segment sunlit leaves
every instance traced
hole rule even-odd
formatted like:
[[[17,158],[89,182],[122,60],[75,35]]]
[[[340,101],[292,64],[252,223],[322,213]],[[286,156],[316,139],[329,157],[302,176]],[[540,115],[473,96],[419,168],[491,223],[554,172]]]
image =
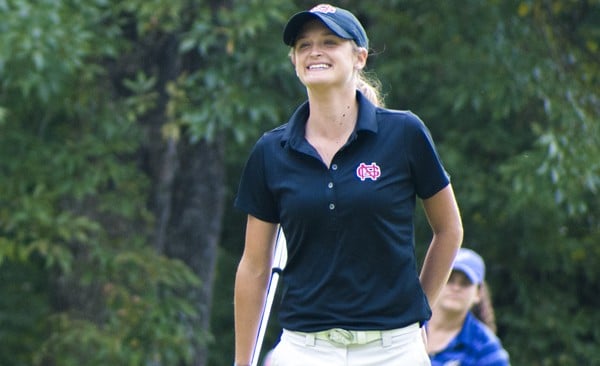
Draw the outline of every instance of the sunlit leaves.
[[[193,141],[204,138],[211,140],[218,133],[225,132],[232,135],[239,143],[256,134],[260,127],[269,124],[273,126],[282,120],[277,104],[272,100],[282,94],[273,91],[288,88],[278,79],[283,71],[291,70],[286,54],[286,48],[282,45],[280,35],[271,31],[272,27],[284,21],[284,13],[281,6],[271,6],[259,1],[242,1],[218,9],[214,21],[199,16],[180,42],[180,51],[186,53],[199,54],[205,66],[192,73],[183,75],[167,86],[170,97],[167,107],[167,114],[172,123],[184,127]]]
[[[3,3],[5,10],[0,12],[0,75],[1,85],[4,90],[16,89],[25,97],[39,98],[42,102],[48,102],[62,93],[62,88],[73,80],[73,76],[78,73],[80,78],[94,69],[83,68],[89,57],[105,54],[114,54],[114,47],[103,41],[114,34],[114,30],[106,26],[101,34],[93,34],[96,30],[93,22],[103,20],[103,9],[76,2],[43,0],[33,3],[29,1],[14,0]]]

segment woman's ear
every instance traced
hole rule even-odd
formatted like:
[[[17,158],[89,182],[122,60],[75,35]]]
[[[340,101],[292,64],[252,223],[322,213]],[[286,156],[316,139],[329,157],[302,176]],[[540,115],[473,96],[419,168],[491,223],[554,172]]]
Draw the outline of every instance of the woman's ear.
[[[357,70],[361,70],[366,66],[366,62],[368,57],[368,52],[366,48],[360,47],[358,50],[356,60],[354,67]]]

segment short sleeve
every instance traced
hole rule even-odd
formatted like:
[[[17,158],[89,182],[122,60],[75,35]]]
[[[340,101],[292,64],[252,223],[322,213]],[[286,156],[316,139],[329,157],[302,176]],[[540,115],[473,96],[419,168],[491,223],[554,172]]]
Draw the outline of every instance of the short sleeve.
[[[236,198],[233,205],[238,209],[258,218],[265,221],[275,223],[279,222],[279,216],[276,203],[273,194],[269,188],[267,170],[267,165],[268,154],[265,153],[266,147],[266,140],[264,134],[253,148],[243,170]]]
[[[409,115],[410,124],[409,133],[406,135],[407,141],[404,142],[409,146],[408,155],[411,172],[414,180],[415,190],[418,196],[423,199],[427,199],[434,195],[445,187],[450,183],[450,177],[444,168],[441,160],[439,156],[429,130],[423,122],[415,115],[411,113]]]

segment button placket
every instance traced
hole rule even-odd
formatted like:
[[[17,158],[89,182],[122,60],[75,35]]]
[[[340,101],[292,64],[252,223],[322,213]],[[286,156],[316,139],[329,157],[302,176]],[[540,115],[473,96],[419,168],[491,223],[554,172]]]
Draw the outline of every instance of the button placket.
[[[333,191],[330,191],[332,200],[330,202],[328,206],[330,211],[331,211],[335,210],[336,207],[334,197],[335,199],[335,195]],[[334,164],[331,165],[330,170],[331,171],[337,171],[338,169],[338,165],[334,163]],[[334,185],[334,184],[333,180],[332,180],[328,182],[327,187],[331,190],[333,189]]]

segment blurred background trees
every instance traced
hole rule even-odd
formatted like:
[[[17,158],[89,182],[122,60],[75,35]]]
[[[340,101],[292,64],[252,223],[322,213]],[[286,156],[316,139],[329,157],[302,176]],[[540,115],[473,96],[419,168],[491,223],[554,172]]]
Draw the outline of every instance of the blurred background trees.
[[[233,276],[242,248],[245,217],[231,208],[240,172],[253,142],[264,131],[285,122],[290,113],[305,97],[288,61],[280,30],[289,16],[316,3],[305,1],[90,0],[83,2],[63,0],[0,0],[0,365],[226,365],[232,362],[233,332],[232,303]],[[347,0],[334,3],[353,10],[366,25],[372,48],[368,68],[382,80],[387,107],[417,112],[430,128],[453,181],[465,223],[465,246],[475,248],[485,257],[498,320],[499,333],[515,365],[597,365],[600,316],[597,280],[600,276],[600,100],[600,1],[464,1],[460,3],[388,0],[375,3]],[[417,221],[417,251],[421,259],[429,236],[422,213]],[[265,345],[269,348],[277,337],[277,321],[273,320]]]

